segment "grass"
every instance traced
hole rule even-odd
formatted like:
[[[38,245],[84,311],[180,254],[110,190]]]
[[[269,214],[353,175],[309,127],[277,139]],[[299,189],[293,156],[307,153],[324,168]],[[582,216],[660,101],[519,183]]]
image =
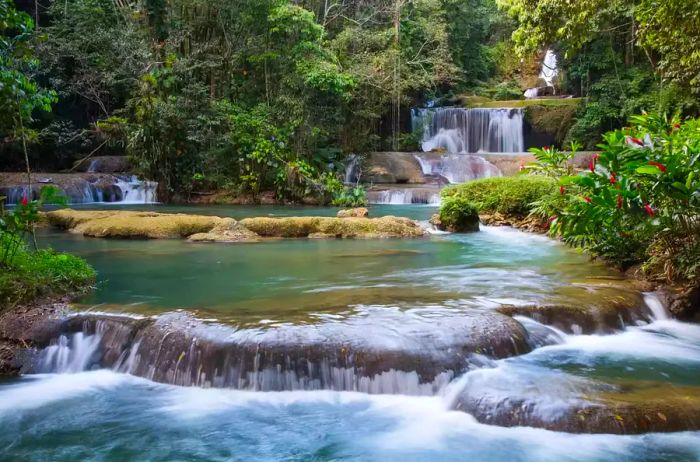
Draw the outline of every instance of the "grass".
[[[581,98],[551,98],[533,99],[511,100],[505,100],[501,101],[495,100],[467,98],[465,101],[465,107],[480,108],[499,108],[503,107],[508,108],[521,108],[533,106],[545,106],[549,107],[570,106],[576,106],[585,99]]]
[[[479,213],[499,213],[512,216],[524,217],[530,213],[532,207],[532,203],[555,191],[557,183],[549,177],[518,175],[520,176],[487,178],[471,181],[458,185],[451,186],[443,190],[442,194],[443,198],[458,197],[470,202],[479,209]]]
[[[20,304],[29,303],[45,297],[56,297],[83,292],[94,285],[96,274],[94,270],[85,260],[69,254],[59,253],[49,249],[32,252],[21,246],[12,258],[0,270],[0,312]],[[4,244],[10,239],[9,235],[0,235],[0,243]]]

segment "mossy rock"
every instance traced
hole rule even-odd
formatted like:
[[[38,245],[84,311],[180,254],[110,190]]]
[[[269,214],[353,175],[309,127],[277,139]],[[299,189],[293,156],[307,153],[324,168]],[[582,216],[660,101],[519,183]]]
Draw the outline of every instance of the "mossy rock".
[[[181,214],[164,214],[148,212],[114,211],[78,211],[70,209],[65,209],[47,213],[46,216],[50,224],[85,236],[115,238],[156,239],[183,238],[199,233],[207,233],[211,231],[218,225],[230,223],[225,219],[213,216],[205,216]]]
[[[443,200],[447,200],[451,197],[459,197],[474,204],[478,209],[480,213],[487,214],[496,213],[524,217],[530,213],[532,204],[546,195],[556,191],[556,182],[551,178],[539,176],[518,175],[520,176],[487,178],[471,181],[458,185],[451,186],[444,189],[442,193]]]
[[[445,199],[441,206],[439,214],[438,227],[451,232],[459,233],[474,232],[479,231],[479,215],[477,207],[466,199],[459,196],[453,196]]]
[[[350,217],[346,218],[328,217],[299,217],[271,218],[267,217],[249,218],[241,220],[241,225],[263,237],[292,238],[300,238],[312,236],[315,238],[324,237],[349,238],[412,238],[424,236],[425,232],[415,221],[400,217],[387,216],[379,218],[364,218]]]
[[[584,396],[572,396],[568,407],[555,413],[548,412],[546,408],[552,404],[545,401],[535,402],[520,398],[514,398],[504,401],[462,394],[453,405],[453,409],[467,412],[483,423],[508,427],[517,426],[526,426],[573,433],[639,434],[657,432],[700,431],[700,387],[641,382],[632,384],[621,384],[598,383],[600,391]]]
[[[528,137],[534,139],[542,139],[547,138],[552,140],[553,144],[562,147],[564,143],[566,136],[575,120],[577,106],[573,105],[554,106],[535,105],[524,108],[524,119],[529,129],[530,133]]]

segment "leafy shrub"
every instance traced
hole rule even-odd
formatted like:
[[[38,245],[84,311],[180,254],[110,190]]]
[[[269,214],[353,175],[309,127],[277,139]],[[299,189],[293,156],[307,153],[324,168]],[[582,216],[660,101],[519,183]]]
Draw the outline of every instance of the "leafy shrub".
[[[560,179],[559,199],[551,199],[539,204],[535,213],[551,216],[551,234],[560,236],[571,245],[583,248],[624,268],[643,261],[647,270],[657,276],[678,280],[697,280],[700,255],[700,119],[690,119],[682,123],[678,117],[670,118],[658,115],[642,115],[630,118],[631,127],[609,132],[605,135],[600,154],[594,155],[587,170],[577,175],[563,175]],[[554,159],[538,156],[540,168],[554,170]]]
[[[17,237],[9,233],[0,233],[0,243],[4,247],[13,247],[17,249],[0,273],[0,309],[12,307],[19,303],[27,303],[41,297],[63,295],[83,291],[94,283],[96,274],[93,268],[81,258],[69,254],[59,253],[52,250],[40,250],[36,252],[29,252],[23,242],[19,242]]]
[[[352,188],[344,188],[336,194],[335,198],[332,201],[332,205],[342,207],[355,207],[366,206],[368,202],[366,195],[366,191],[364,187],[359,185]]]
[[[441,225],[450,232],[470,232],[479,230],[479,217],[477,207],[468,200],[460,196],[452,196],[444,199],[440,208],[439,217]]]
[[[533,203],[556,190],[556,181],[550,178],[542,176],[523,176],[487,178],[471,181],[458,185],[452,186],[442,191],[443,200],[454,196],[462,198],[472,203],[481,213],[498,213],[517,216],[524,216],[529,214]]]

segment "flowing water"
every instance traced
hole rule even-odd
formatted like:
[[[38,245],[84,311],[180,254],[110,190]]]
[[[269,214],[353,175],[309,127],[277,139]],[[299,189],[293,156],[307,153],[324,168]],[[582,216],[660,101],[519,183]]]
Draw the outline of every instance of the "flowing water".
[[[480,233],[464,235],[438,234],[419,240],[352,241],[292,240],[240,245],[189,244],[182,241],[123,241],[92,239],[44,230],[41,241],[85,257],[99,270],[99,288],[76,305],[77,309],[110,314],[103,321],[79,323],[42,352],[41,373],[0,382],[0,460],[150,460],[449,461],[700,461],[700,432],[649,433],[631,436],[565,433],[526,426],[506,427],[479,423],[498,419],[515,406],[527,410],[529,417],[543,423],[557,422],[573,409],[592,409],[619,395],[690,402],[700,384],[700,327],[670,320],[654,294],[639,295],[639,318],[620,320],[615,333],[575,335],[585,327],[574,322],[555,328],[518,315],[512,323],[528,331],[528,347],[516,355],[467,354],[462,370],[428,379],[430,360],[444,361],[476,327],[509,319],[495,312],[499,307],[555,304],[585,306],[629,290],[614,273],[549,239],[502,228],[483,227]],[[195,313],[201,321],[184,320],[194,326],[190,351],[220,357],[219,347],[244,338],[265,346],[278,341],[323,350],[336,342],[351,350],[389,352],[399,365],[404,354],[414,366],[367,378],[351,368],[320,367],[318,375],[291,374],[286,363],[295,359],[289,348],[274,370],[255,363],[256,374],[241,375],[235,383],[208,369],[212,362],[183,360],[186,352],[172,350],[178,366],[175,377],[155,367],[168,356],[170,332],[158,338],[158,329],[115,327],[115,313],[128,313],[134,325],[176,308]],[[257,207],[148,207],[163,211],[187,211],[236,217],[270,215],[333,215],[336,209]],[[371,215],[395,214],[425,221],[436,209],[426,206],[372,206]],[[177,315],[165,315],[164,326],[177,325]],[[117,344],[124,345],[129,342],[127,349],[104,351]],[[200,372],[184,376],[185,366]]]
[[[444,150],[450,153],[520,153],[524,151],[523,125],[523,109],[511,108],[417,108],[412,110],[412,123],[414,131],[421,130],[423,134],[422,147],[423,151]]]

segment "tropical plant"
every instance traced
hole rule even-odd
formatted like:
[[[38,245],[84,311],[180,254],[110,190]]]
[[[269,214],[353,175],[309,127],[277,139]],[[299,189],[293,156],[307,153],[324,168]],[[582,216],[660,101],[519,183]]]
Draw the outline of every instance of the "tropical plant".
[[[550,234],[561,236],[565,242],[606,258],[622,267],[646,261],[650,267],[670,278],[688,279],[697,275],[697,265],[688,265],[689,253],[698,256],[700,233],[700,119],[681,120],[678,116],[669,118],[658,114],[646,114],[630,118],[630,127],[606,133],[599,153],[592,156],[587,169],[579,174],[560,177],[559,193],[563,200],[551,201],[537,209],[536,213],[549,216],[551,221]]]

